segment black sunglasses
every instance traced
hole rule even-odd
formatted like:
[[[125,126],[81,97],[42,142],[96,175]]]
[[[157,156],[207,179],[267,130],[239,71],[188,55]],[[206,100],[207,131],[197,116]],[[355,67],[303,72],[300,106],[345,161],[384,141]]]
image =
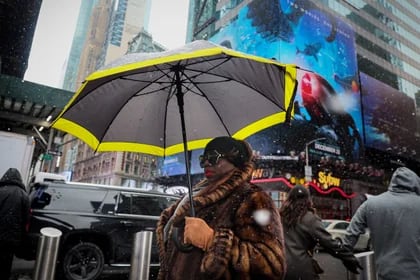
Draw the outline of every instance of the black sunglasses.
[[[205,164],[206,161],[212,166],[217,164],[219,160],[225,156],[224,154],[221,154],[215,150],[211,150],[213,151],[210,151],[205,154],[199,156],[199,161],[201,169],[202,168],[204,168]]]

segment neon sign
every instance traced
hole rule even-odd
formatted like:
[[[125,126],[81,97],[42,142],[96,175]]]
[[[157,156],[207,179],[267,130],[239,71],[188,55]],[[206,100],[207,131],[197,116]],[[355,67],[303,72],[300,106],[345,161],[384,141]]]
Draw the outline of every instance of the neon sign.
[[[332,173],[327,173],[323,171],[320,171],[318,174],[318,181],[325,187],[323,188],[327,188],[330,186],[340,186],[340,178],[334,177],[333,178]]]

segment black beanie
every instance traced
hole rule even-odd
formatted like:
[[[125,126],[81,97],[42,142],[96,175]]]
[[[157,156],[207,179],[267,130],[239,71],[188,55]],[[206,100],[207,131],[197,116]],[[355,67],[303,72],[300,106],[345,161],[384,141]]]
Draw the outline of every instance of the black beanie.
[[[242,167],[245,163],[250,161],[252,156],[252,151],[249,146],[245,141],[235,139],[231,137],[225,136],[220,136],[222,137],[217,137],[211,140],[205,147],[204,154],[206,154],[210,151],[214,150],[221,154],[224,154],[226,159],[237,167]]]
[[[309,190],[305,187],[301,185],[296,185],[289,191],[288,196],[288,200],[296,200],[305,199],[309,199],[310,195]]]

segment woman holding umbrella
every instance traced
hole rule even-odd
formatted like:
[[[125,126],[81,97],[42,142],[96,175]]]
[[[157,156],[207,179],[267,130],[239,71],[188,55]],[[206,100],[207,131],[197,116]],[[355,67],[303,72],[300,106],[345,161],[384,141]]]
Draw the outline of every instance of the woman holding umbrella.
[[[217,137],[208,143],[200,160],[200,166],[204,168],[205,178],[194,187],[193,201],[195,212],[195,217],[189,217],[190,209],[189,199],[182,199],[177,203],[162,212],[157,228],[157,236],[160,254],[161,265],[158,279],[282,279],[285,272],[285,260],[282,228],[279,215],[270,196],[258,187],[250,183],[253,170],[252,157],[252,150],[246,142],[229,137]],[[174,235],[177,229],[182,229],[179,239],[192,247],[186,249],[180,245]]]

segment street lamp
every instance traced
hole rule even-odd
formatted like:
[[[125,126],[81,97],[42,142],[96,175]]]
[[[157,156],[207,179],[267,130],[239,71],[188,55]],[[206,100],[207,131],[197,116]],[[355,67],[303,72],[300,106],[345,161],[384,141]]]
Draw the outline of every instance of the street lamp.
[[[308,182],[312,180],[312,169],[310,165],[309,167],[309,157],[308,146],[317,141],[327,140],[326,139],[325,137],[319,137],[321,138],[317,138],[310,141],[305,144],[305,181]]]

